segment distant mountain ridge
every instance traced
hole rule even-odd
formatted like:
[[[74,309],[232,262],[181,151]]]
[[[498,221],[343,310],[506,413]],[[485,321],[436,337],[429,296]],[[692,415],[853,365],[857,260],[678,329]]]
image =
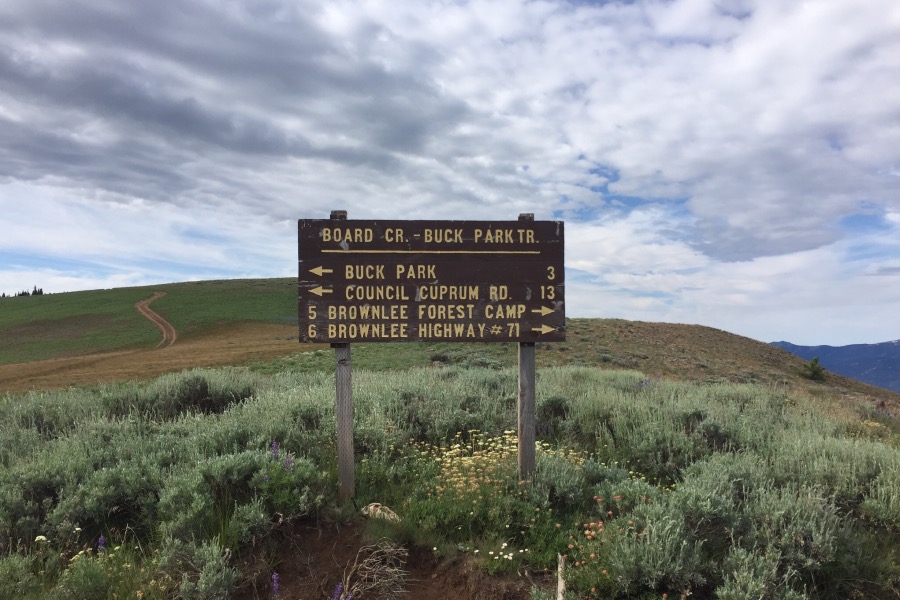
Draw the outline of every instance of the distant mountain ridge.
[[[856,344],[844,346],[802,346],[783,341],[773,342],[772,344],[806,360],[818,357],[820,363],[826,370],[900,393],[900,340],[874,344]]]

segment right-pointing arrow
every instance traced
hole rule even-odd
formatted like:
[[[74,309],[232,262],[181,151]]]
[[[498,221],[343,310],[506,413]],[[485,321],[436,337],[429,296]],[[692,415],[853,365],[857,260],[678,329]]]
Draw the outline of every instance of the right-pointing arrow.
[[[555,331],[555,328],[551,326],[547,325],[543,325],[540,327],[536,327],[532,328],[533,331],[537,331],[543,334],[546,334]]]
[[[540,309],[532,309],[531,313],[532,312],[541,314],[541,316],[545,316],[554,312],[555,312],[555,309],[550,308],[542,306],[541,307]]]

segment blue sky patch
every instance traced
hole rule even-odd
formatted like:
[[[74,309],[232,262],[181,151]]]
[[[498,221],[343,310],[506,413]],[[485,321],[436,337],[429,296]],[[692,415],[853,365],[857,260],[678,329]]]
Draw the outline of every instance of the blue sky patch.
[[[856,233],[866,233],[890,230],[891,226],[881,214],[854,214],[843,217],[840,221],[840,227],[846,231]]]

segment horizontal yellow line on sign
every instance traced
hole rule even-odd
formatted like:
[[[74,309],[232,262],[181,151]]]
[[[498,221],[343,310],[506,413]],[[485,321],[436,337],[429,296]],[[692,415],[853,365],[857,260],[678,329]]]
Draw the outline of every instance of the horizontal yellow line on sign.
[[[322,249],[321,253],[349,253],[372,254],[532,254],[541,254],[541,250],[529,251],[517,251],[487,250],[483,251],[463,250],[368,250],[364,249],[356,250],[330,249]]]

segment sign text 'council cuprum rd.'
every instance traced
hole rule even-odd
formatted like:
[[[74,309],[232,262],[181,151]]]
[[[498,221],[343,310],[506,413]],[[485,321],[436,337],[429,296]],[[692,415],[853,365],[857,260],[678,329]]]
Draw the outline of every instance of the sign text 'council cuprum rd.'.
[[[519,342],[560,341],[565,340],[564,265],[564,224],[556,221],[375,221],[369,220],[299,220],[299,313],[301,342],[345,343],[399,341]]]

